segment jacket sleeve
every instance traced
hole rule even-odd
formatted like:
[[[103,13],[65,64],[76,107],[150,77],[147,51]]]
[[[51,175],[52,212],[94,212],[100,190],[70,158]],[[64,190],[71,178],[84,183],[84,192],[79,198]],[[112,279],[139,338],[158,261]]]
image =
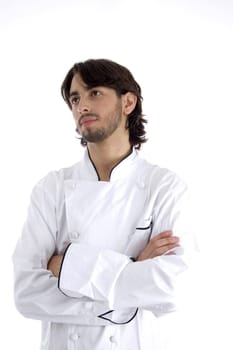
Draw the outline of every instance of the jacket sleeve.
[[[153,209],[153,222],[152,237],[161,232],[168,230],[173,230],[174,235],[180,236],[181,245],[173,251],[173,255],[168,254],[139,262],[133,262],[125,255],[108,249],[104,249],[94,246],[76,243],[70,245],[65,255],[60,273],[59,288],[70,297],[78,298],[85,296],[97,301],[107,302],[109,308],[114,310],[128,308],[142,308],[150,310],[158,316],[175,310],[175,286],[178,275],[186,269],[191,258],[196,250],[196,245],[194,237],[192,233],[191,223],[188,219],[187,192],[186,186],[178,177],[173,176],[172,181],[165,182],[153,200],[154,204]],[[80,259],[81,255],[85,258]],[[79,263],[75,263],[78,259]]]
[[[32,193],[27,220],[23,228],[22,235],[18,241],[13,255],[14,271],[14,289],[15,303],[18,311],[26,317],[48,321],[86,325],[104,325],[109,324],[106,320],[95,317],[107,310],[107,303],[96,301],[86,295],[78,299],[68,297],[61,292],[58,288],[58,279],[53,276],[47,269],[47,265],[50,258],[57,250],[56,241],[57,230],[56,219],[56,210],[54,198],[44,189],[44,180],[35,187]]]

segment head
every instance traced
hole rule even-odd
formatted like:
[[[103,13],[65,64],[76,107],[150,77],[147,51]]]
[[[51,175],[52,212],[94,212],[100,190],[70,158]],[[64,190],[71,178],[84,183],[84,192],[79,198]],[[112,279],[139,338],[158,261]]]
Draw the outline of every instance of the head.
[[[115,90],[118,97],[126,94],[129,92],[136,96],[137,100],[135,107],[127,117],[126,127],[129,133],[129,143],[137,149],[141,149],[141,144],[146,142],[145,133],[145,125],[147,121],[144,118],[142,112],[142,102],[141,89],[139,85],[135,80],[133,76],[129,70],[123,66],[116,63],[110,60],[104,59],[89,59],[87,61],[76,63],[68,72],[61,86],[61,94],[71,110],[72,108],[70,101],[70,90],[72,81],[75,75],[78,74],[89,89],[99,86],[107,87]],[[85,146],[87,143],[85,139],[81,138],[81,144]]]

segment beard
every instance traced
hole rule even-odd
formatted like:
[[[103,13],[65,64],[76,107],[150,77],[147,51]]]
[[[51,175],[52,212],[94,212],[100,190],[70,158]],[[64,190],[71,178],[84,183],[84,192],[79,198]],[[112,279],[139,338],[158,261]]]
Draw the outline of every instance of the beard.
[[[105,140],[110,136],[111,136],[121,123],[122,122],[121,107],[121,102],[119,102],[116,107],[114,111],[106,118],[106,125],[100,128],[97,128],[92,130],[92,128],[87,128],[82,132],[77,128],[76,127],[76,132],[80,135],[84,141],[91,143],[96,143],[101,142]],[[99,120],[98,116],[96,115],[95,115],[98,119]]]
[[[85,132],[81,133],[79,131],[77,127],[76,132],[82,137],[83,141],[91,143],[97,143],[102,141],[106,139],[110,134],[108,136],[108,134],[104,128],[100,128],[95,130],[88,130],[88,128]]]

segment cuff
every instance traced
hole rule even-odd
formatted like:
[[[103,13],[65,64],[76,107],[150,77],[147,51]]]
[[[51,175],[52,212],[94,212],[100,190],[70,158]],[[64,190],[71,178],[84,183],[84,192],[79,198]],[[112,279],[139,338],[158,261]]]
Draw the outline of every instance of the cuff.
[[[114,298],[114,287],[117,279],[124,268],[131,261],[129,257],[109,249],[102,249],[102,248],[85,244],[72,243],[68,246],[64,255],[59,277],[58,286],[61,291],[68,296],[79,298],[85,296],[93,300],[100,301],[108,301],[110,308]]]

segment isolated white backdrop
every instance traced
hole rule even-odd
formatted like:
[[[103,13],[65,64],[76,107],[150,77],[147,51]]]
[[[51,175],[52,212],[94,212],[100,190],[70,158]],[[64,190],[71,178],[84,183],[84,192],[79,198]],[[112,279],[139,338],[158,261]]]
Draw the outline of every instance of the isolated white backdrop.
[[[190,285],[185,287],[181,302],[181,309],[178,314],[161,320],[161,333],[164,338],[164,350],[220,349],[229,350],[233,348],[231,318],[233,310],[232,261],[232,169],[233,65],[233,2],[224,0],[163,0],[75,0],[0,0],[0,57],[1,135],[0,139],[1,161],[1,237],[0,272],[1,348],[30,350],[39,348],[40,321],[25,320],[14,308],[12,290],[12,269],[11,256],[25,218],[31,189],[37,181],[51,170],[74,164],[82,155],[82,149],[75,137],[73,120],[60,95],[60,85],[66,73],[74,62],[91,58],[110,58],[128,67],[141,85],[144,98],[144,112],[149,120],[148,129],[149,142],[143,147],[143,152],[151,162],[170,168],[187,181],[193,194],[194,212],[194,227],[197,233],[201,253],[194,269]]]

